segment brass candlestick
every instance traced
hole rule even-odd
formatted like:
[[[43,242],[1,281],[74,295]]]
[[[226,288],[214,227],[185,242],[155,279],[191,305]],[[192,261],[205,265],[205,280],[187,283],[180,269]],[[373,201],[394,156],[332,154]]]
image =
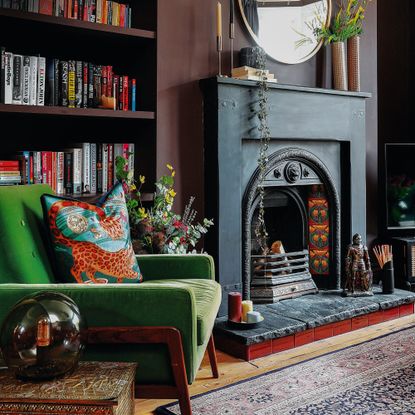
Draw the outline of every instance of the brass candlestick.
[[[235,30],[235,26],[233,22],[231,22],[230,25],[229,29],[230,47],[230,59],[231,73],[231,77],[232,75],[232,71],[234,67],[234,48]]]
[[[217,36],[217,43],[218,61],[218,75],[221,76],[222,76],[222,58],[223,42],[222,36]]]

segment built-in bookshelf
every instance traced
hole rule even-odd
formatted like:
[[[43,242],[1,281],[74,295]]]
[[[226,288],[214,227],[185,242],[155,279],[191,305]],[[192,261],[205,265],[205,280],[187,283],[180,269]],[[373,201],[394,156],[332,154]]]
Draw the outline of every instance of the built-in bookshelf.
[[[129,1],[131,9],[131,27],[122,27],[56,16],[4,8],[0,8],[0,47],[17,54],[66,60],[75,59],[87,62],[95,62],[101,65],[111,65],[114,69],[114,73],[125,75],[136,80],[136,111],[124,111],[100,108],[70,108],[65,106],[0,104],[0,120],[3,132],[3,138],[0,150],[0,159],[8,159],[23,151],[59,151],[63,148],[72,148],[76,143],[88,142],[100,145],[104,143],[134,143],[134,170],[136,175],[146,175],[146,183],[143,188],[144,199],[150,199],[156,175],[156,159],[157,45],[156,39],[157,11],[157,2],[151,0]],[[86,198],[93,199],[97,195],[82,195]]]

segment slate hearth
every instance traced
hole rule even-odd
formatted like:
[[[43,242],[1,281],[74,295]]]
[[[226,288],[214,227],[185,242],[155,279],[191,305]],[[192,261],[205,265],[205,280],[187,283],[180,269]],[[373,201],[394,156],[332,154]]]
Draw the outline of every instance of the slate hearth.
[[[252,330],[235,330],[227,327],[227,317],[221,317],[217,319],[214,330],[217,347],[229,354],[248,361],[260,357],[285,350],[318,340],[410,314],[414,312],[415,293],[397,289],[394,294],[386,295],[381,293],[380,289],[375,286],[373,297],[347,298],[341,297],[337,291],[327,291],[294,299],[286,300],[271,304],[254,306],[256,310],[261,312],[266,319],[261,326]]]

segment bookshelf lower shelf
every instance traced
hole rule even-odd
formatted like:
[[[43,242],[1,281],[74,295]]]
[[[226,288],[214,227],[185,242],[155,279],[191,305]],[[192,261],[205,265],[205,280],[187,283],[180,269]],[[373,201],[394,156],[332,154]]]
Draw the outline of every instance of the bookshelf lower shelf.
[[[84,117],[98,118],[102,117],[107,118],[136,119],[155,120],[155,113],[151,111],[123,111],[94,108],[73,108],[53,106],[38,106],[22,105],[0,104],[0,113],[19,114],[26,114],[31,115],[36,114],[48,116],[61,116]]]

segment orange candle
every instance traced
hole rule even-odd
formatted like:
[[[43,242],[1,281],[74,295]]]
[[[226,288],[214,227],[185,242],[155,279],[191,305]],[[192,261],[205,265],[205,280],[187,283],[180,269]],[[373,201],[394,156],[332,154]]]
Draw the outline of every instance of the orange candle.
[[[222,37],[222,7],[220,2],[218,2],[217,5],[217,37]]]

